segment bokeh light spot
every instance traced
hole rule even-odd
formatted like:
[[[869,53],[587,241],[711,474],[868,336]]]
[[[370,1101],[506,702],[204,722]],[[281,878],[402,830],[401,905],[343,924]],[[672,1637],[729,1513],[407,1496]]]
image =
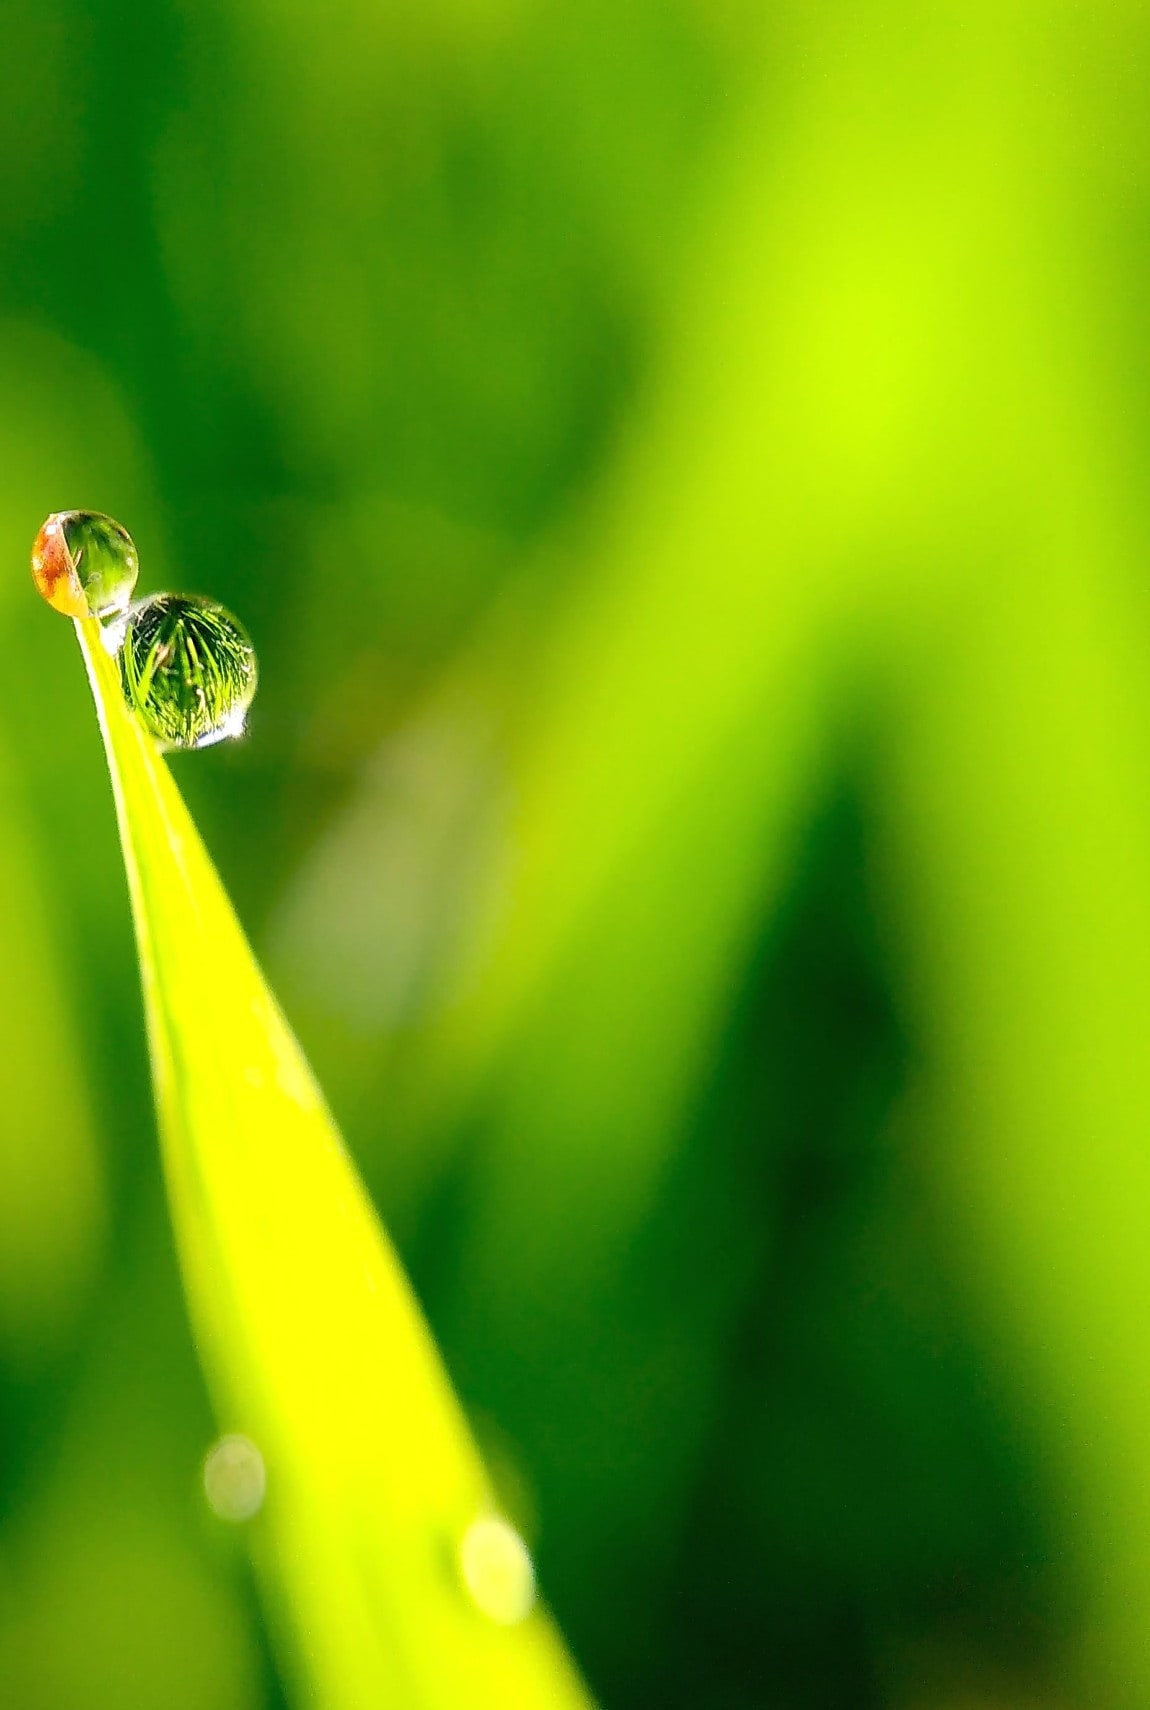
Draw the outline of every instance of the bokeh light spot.
[[[251,1519],[262,1507],[266,1491],[266,1470],[261,1452],[251,1440],[241,1434],[228,1434],[221,1437],[209,1450],[204,1460],[203,1481],[206,1498],[213,1512],[222,1520],[237,1523]]]
[[[502,1625],[512,1625],[526,1618],[534,1605],[536,1593],[534,1566],[528,1548],[520,1535],[506,1520],[494,1515],[484,1515],[473,1522],[464,1535],[460,1549],[460,1567],[465,1585],[476,1606],[491,1619]]]

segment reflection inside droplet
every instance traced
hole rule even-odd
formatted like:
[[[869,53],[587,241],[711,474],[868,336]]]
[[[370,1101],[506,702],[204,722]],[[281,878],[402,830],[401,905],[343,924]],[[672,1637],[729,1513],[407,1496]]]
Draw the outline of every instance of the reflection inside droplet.
[[[167,748],[200,748],[240,734],[257,685],[257,662],[250,640],[240,623],[218,603],[201,597],[162,593],[142,600],[130,607],[118,652],[122,685],[126,699],[152,737]]]
[[[226,1434],[209,1449],[203,1464],[203,1485],[208,1504],[219,1518],[238,1523],[252,1518],[261,1508],[266,1490],[266,1472],[263,1458],[257,1446],[248,1438],[240,1434]]]
[[[135,546],[127,530],[112,517],[92,511],[70,511],[49,515],[35,539],[31,560],[33,579],[44,600],[61,612],[78,620],[94,616],[104,621],[124,612],[129,605],[138,575],[138,560]]]
[[[459,1563],[463,1581],[474,1603],[489,1618],[502,1625],[512,1625],[524,1619],[530,1612],[535,1602],[536,1590],[534,1567],[530,1553],[522,1537],[507,1521],[489,1513],[476,1519],[465,1533],[460,1546]]]

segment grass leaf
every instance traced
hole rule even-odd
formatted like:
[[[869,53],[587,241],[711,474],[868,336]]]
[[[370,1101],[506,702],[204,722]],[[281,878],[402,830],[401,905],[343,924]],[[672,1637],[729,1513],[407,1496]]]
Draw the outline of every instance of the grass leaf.
[[[270,993],[168,769],[122,700],[117,671],[93,620],[77,624],[106,746],[135,921],[167,1182],[193,1324],[224,1427],[252,1438],[267,1467],[267,1503],[252,1528],[257,1560],[309,1700],[329,1710],[395,1705],[407,1710],[457,1710],[462,1703],[498,1704],[502,1710],[576,1710],[588,1700],[548,1618],[538,1610],[521,1618],[528,1565],[510,1531],[484,1523],[494,1509],[490,1487],[428,1330],[296,1042]]]

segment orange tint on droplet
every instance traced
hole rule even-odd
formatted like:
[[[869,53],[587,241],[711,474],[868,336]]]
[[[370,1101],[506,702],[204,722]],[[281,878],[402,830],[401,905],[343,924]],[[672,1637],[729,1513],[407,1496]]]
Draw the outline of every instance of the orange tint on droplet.
[[[45,521],[34,542],[31,559],[32,576],[39,593],[55,609],[72,618],[83,619],[91,615],[65,536],[64,521],[68,513],[55,513]]]

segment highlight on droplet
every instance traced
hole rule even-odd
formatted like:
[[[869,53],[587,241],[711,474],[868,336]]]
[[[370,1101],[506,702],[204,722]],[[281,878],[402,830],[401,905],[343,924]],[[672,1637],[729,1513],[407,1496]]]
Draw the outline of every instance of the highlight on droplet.
[[[237,1524],[250,1519],[261,1509],[266,1493],[266,1469],[262,1454],[254,1442],[241,1433],[224,1434],[211,1446],[204,1459],[202,1475],[205,1495],[210,1508],[219,1518]]]
[[[459,1551],[459,1566],[464,1584],[472,1600],[482,1613],[500,1625],[514,1625],[530,1614],[536,1599],[536,1581],[532,1557],[524,1540],[508,1521],[495,1514],[487,1513],[479,1517],[469,1526],[462,1539]]]

